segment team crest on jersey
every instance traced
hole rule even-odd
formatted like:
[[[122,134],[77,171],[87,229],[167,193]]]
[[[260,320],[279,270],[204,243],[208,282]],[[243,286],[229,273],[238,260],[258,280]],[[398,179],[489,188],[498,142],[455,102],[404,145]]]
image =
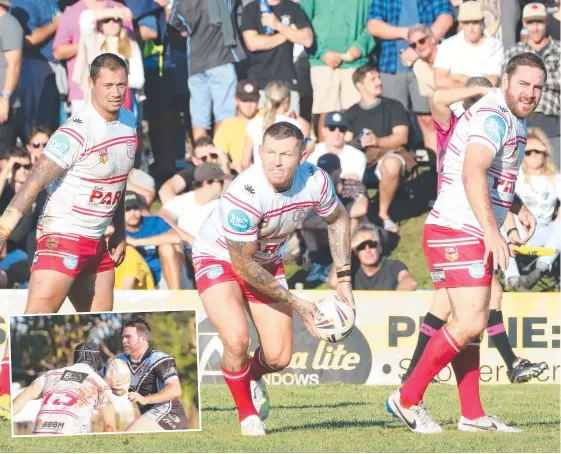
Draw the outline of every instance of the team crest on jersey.
[[[306,211],[302,209],[298,209],[294,211],[293,215],[293,219],[297,224],[301,223],[304,219],[306,215]]]
[[[126,149],[127,155],[129,158],[130,159],[134,159],[135,155],[135,149],[134,142],[127,142],[126,145]]]
[[[46,247],[51,250],[56,249],[58,246],[58,238],[54,237],[49,237],[46,242]]]
[[[107,162],[108,158],[108,153],[106,148],[102,148],[104,149],[99,150],[99,162],[104,164],[105,163]]]
[[[501,116],[497,115],[490,115],[485,121],[483,125],[483,129],[489,138],[495,143],[502,143],[503,140],[506,133],[507,127],[505,120]]]
[[[445,256],[447,260],[453,262],[457,260],[458,258],[458,251],[456,247],[446,247],[445,250]]]

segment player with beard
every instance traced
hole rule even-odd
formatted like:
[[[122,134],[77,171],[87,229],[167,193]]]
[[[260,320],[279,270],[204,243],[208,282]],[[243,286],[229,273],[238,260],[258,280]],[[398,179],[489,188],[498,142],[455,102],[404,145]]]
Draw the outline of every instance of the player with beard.
[[[442,428],[432,417],[421,400],[431,380],[450,362],[457,379],[462,415],[457,427],[461,431],[487,431],[520,432],[496,418],[485,414],[479,396],[480,336],[487,325],[493,271],[500,267],[506,269],[511,252],[499,230],[509,211],[518,216],[529,237],[534,233],[536,220],[525,207],[514,201],[514,185],[524,153],[527,134],[526,118],[533,113],[539,103],[547,75],[543,60],[534,53],[523,53],[512,58],[505,67],[500,87],[484,96],[461,117],[448,144],[444,160],[442,185],[435,204],[425,224],[423,245],[432,280],[436,289],[445,288],[451,303],[453,318],[432,336],[417,366],[402,388],[392,393],[387,400],[387,409],[414,432],[427,434],[442,432]]]

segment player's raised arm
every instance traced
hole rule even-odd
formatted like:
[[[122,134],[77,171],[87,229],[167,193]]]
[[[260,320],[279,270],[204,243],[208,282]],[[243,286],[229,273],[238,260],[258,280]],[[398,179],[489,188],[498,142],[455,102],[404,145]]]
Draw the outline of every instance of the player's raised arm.
[[[43,375],[33,381],[31,385],[29,386],[13,400],[13,416],[17,415],[25,406],[30,401],[39,399],[42,397],[44,382]]]

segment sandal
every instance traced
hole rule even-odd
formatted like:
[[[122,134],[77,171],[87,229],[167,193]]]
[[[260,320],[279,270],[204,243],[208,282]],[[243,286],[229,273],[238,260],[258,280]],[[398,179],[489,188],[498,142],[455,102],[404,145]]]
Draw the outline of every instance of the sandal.
[[[389,218],[385,219],[383,219],[383,227],[385,231],[392,233],[397,233],[399,229],[398,225],[392,220]]]

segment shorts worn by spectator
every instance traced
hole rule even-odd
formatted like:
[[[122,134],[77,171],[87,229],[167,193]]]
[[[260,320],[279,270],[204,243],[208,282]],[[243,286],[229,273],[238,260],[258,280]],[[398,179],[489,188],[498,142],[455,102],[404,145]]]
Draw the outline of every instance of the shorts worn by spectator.
[[[284,81],[291,85],[290,111],[300,114],[300,97],[296,70],[293,59],[294,44],[300,44],[307,48],[311,48],[313,41],[313,35],[310,23],[301,6],[291,0],[269,0],[268,3],[272,13],[261,14],[259,1],[255,0],[244,7],[242,15],[241,31],[246,46],[250,53],[249,57],[248,78],[255,81],[260,91],[260,97],[259,108],[265,107],[266,99],[264,90],[267,84],[272,81]],[[273,34],[265,33],[265,27],[273,30]]]
[[[388,259],[382,255],[382,245],[380,235],[376,227],[368,224],[361,224],[353,234],[351,244],[355,258],[358,259],[358,265],[353,271],[352,281],[353,289],[358,290],[379,290],[414,291],[417,287],[417,283],[413,276],[410,274],[406,265],[400,261]],[[330,288],[336,288],[337,280],[335,273],[333,271],[329,277],[329,284]]]
[[[491,80],[494,86],[498,86],[504,60],[504,49],[502,44],[499,40],[492,37],[485,31],[484,18],[481,3],[474,1],[461,3],[458,18],[463,30],[453,36],[445,40],[440,44],[434,64],[435,72],[435,84],[437,88],[443,88],[463,86],[468,78],[483,76]]]
[[[234,17],[238,2],[210,2],[206,0],[176,0],[170,18],[170,25],[180,31],[188,33],[188,66],[189,76],[188,83],[190,94],[190,108],[194,139],[207,135],[207,131],[211,129],[211,113],[214,117],[215,130],[222,121],[236,115],[236,107],[234,99],[237,79],[233,63],[244,59],[245,55],[241,41],[234,24]],[[215,3],[219,7],[209,9]],[[222,20],[226,16],[231,20]]]
[[[20,73],[22,56],[23,38],[23,31],[17,20],[8,11],[11,1],[5,0],[0,0],[0,160],[6,159],[8,154],[8,150],[16,144],[16,137],[13,116],[14,98],[13,96]]]

